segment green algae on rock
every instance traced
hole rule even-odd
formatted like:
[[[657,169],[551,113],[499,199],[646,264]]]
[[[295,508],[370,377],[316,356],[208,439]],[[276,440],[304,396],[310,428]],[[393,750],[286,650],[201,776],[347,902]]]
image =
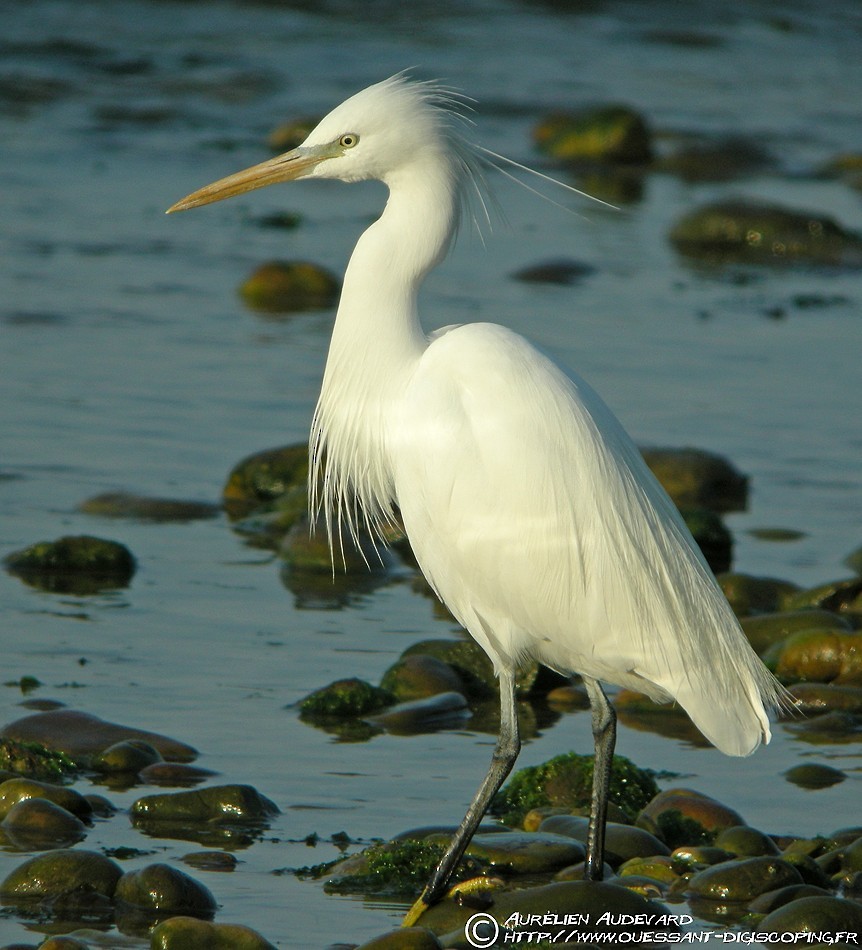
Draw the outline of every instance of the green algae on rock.
[[[272,314],[284,314],[329,309],[336,303],[340,289],[340,283],[334,275],[319,265],[304,261],[272,261],[259,266],[240,286],[239,293],[246,304],[254,310]]]
[[[380,896],[410,895],[421,889],[439,863],[450,842],[449,835],[445,841],[421,840],[406,838],[375,844],[349,857],[315,867],[301,869],[296,872],[299,877],[324,878],[325,891],[336,893],[353,893]],[[475,876],[482,871],[482,864],[474,858],[462,858],[455,870],[450,881],[451,886]]]
[[[87,713],[63,708],[29,715],[4,726],[0,732],[0,736],[23,742],[35,742],[70,756],[82,767],[87,767],[96,756],[115,743],[130,740],[141,740],[154,746],[166,761],[189,762],[197,756],[197,751],[189,745],[159,734],[106,721]]]
[[[753,649],[762,657],[773,646],[782,642],[796,632],[814,630],[832,630],[847,631],[851,629],[847,619],[825,609],[809,608],[804,609],[775,612],[741,618],[741,625]]]
[[[301,491],[303,500],[301,512],[306,510],[306,489],[308,473],[308,443],[298,443],[259,451],[245,457],[232,468],[222,491],[222,497],[230,517],[241,517],[253,510],[271,507],[276,500],[292,492]]]
[[[759,577],[741,573],[722,572],[717,578],[719,585],[737,616],[741,618],[749,618],[753,615],[762,615],[778,611],[786,597],[799,589],[797,585],[784,580],[768,577]]]
[[[782,642],[774,646],[764,654],[764,661],[782,683],[808,682],[827,683],[834,682],[841,685],[862,685],[862,634],[831,629],[824,630],[811,629],[794,632]]]
[[[380,686],[392,693],[396,700],[400,702],[413,700],[451,691],[464,693],[464,687],[460,676],[449,664],[435,657],[424,654],[413,654],[401,658],[386,670],[381,679]]]
[[[685,215],[675,224],[670,233],[670,241],[681,254],[709,263],[782,264],[792,263],[833,267],[862,267],[862,239],[843,228],[830,218],[811,212],[792,210],[773,204],[736,200],[725,200],[704,206]]]
[[[647,123],[642,115],[629,107],[621,105],[605,105],[576,111],[551,113],[541,120],[533,129],[533,139],[540,150],[556,160],[569,163],[586,162],[619,163],[648,163],[652,157],[651,137]]]
[[[373,685],[357,678],[347,678],[336,681],[309,694],[299,702],[300,718],[313,723],[324,723],[361,717],[379,711],[395,702],[395,696],[389,691]]]
[[[712,798],[694,790],[682,788],[663,790],[649,801],[637,817],[637,825],[649,831],[666,842],[669,847],[675,848],[681,845],[712,844],[717,834],[723,829],[746,824],[738,813]]]
[[[255,931],[245,926],[225,923],[213,923],[188,916],[173,916],[158,924],[152,931],[150,937],[150,950],[276,950],[275,946]]]
[[[117,542],[86,535],[62,537],[54,541],[43,541],[7,555],[4,561],[7,571],[31,586],[57,593],[70,593],[84,595],[128,586],[136,568],[135,560],[128,548]]]
[[[492,801],[490,811],[501,818],[507,825],[518,825],[532,808],[545,806],[565,806],[573,809],[588,806],[591,800],[594,759],[592,755],[580,755],[576,753],[568,753],[552,758],[543,764],[519,769]],[[652,772],[638,767],[625,757],[614,755],[609,800],[619,805],[629,816],[633,817],[657,794],[658,789]]]
[[[5,735],[0,735],[0,770],[6,770],[30,778],[54,781],[77,771],[77,765],[66,753],[50,749],[38,742],[20,741]]]

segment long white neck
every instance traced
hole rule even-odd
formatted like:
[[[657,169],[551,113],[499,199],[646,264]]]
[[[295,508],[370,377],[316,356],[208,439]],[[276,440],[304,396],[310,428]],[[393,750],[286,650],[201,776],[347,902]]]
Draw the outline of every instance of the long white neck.
[[[313,516],[322,508],[331,544],[339,517],[354,538],[363,525],[378,535],[391,521],[392,506],[397,503],[387,449],[387,427],[398,399],[428,344],[419,322],[416,297],[423,278],[446,254],[457,224],[459,183],[452,166],[433,155],[433,160],[415,164],[386,180],[391,194],[381,217],[360,237],[347,268],[311,435],[311,504]]]

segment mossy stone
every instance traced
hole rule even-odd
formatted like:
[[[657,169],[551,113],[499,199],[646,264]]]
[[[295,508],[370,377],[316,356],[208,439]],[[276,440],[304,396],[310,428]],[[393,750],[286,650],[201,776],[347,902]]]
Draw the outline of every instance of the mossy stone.
[[[329,722],[360,717],[379,711],[395,702],[395,696],[388,691],[357,678],[349,678],[336,681],[311,693],[299,702],[300,717],[311,722]]]
[[[733,902],[748,901],[759,895],[788,885],[804,883],[799,873],[792,865],[778,857],[761,856],[729,861],[697,872],[687,882],[687,894],[712,901]]]
[[[862,613],[862,577],[856,577],[828,582],[812,588],[800,590],[788,596],[784,603],[785,609],[792,610],[813,608],[817,607],[836,612]]]
[[[135,560],[128,548],[117,542],[86,535],[62,537],[54,541],[39,542],[6,556],[4,563],[8,571],[31,586],[57,593],[87,594],[127,586],[136,570]]]
[[[509,825],[518,825],[532,808],[545,806],[565,806],[573,809],[589,804],[592,796],[593,756],[568,753],[553,758],[541,765],[520,769],[492,801],[491,811]],[[619,805],[632,817],[656,795],[658,789],[651,772],[640,768],[623,756],[614,756],[610,785],[610,800]]]
[[[741,510],[746,507],[748,492],[748,479],[726,459],[718,454],[695,448],[674,448],[640,447],[640,451],[646,463],[678,508],[693,510],[703,508],[719,513]]]
[[[748,618],[754,615],[760,615],[778,610],[784,598],[799,589],[797,585],[787,581],[766,577],[758,577],[742,573],[723,572],[718,575],[717,580],[736,615],[741,618]]]
[[[25,778],[13,778],[0,784],[0,818],[5,818],[16,804],[29,799],[45,799],[64,809],[79,818],[88,819],[93,811],[85,797],[70,787],[51,784]]]
[[[740,621],[741,625],[755,652],[762,656],[772,647],[781,643],[796,632],[812,630],[827,630],[846,631],[851,628],[847,620],[830,611],[819,609],[802,609],[804,610],[780,611],[760,615],[745,617]]]
[[[645,163],[652,158],[651,136],[646,122],[642,115],[627,106],[617,105],[606,105],[573,112],[557,112],[544,117],[534,128],[533,139],[541,151],[559,161],[575,162]]]
[[[835,681],[842,684],[862,685],[862,634],[829,629],[825,630],[812,629],[798,631],[770,649],[764,656],[765,662],[783,683],[808,682],[824,683]]]
[[[6,903],[57,897],[67,893],[85,891],[91,894],[112,898],[123,872],[115,862],[100,853],[74,849],[60,849],[34,857],[15,868],[0,885],[0,895]]]
[[[801,263],[812,265],[857,267],[862,266],[862,240],[839,225],[833,220],[818,214],[786,208],[773,204],[734,200],[723,200],[688,212],[672,228],[669,236],[672,244],[683,254],[712,263],[733,263],[766,264]]]
[[[76,771],[77,767],[74,761],[63,752],[48,748],[41,743],[29,741],[20,741],[3,734],[0,738],[0,771],[11,773],[8,777],[22,776],[39,780],[56,781]]]
[[[336,303],[340,288],[340,282],[333,274],[319,265],[305,261],[271,261],[259,266],[240,286],[239,293],[245,303],[253,309],[272,314],[282,314],[330,309]]]
[[[150,937],[150,950],[276,950],[275,946],[254,930],[242,925],[214,923],[187,916],[173,916],[158,924],[152,931]]]
[[[716,573],[729,570],[732,562],[733,537],[718,514],[707,508],[683,508],[681,512],[686,525],[711,569]]]
[[[17,802],[8,812],[0,825],[9,842],[22,850],[46,850],[52,848],[67,848],[86,837],[86,826],[80,819],[64,808],[45,798],[26,798]]]
[[[745,857],[777,855],[781,852],[776,844],[769,836],[758,830],[745,825],[723,829],[715,838],[714,846],[724,850],[736,856]]]
[[[668,789],[656,795],[639,814],[636,824],[663,839],[672,849],[682,845],[712,844],[717,834],[723,829],[746,824],[738,813],[712,798],[696,791],[688,789]]]
[[[788,781],[802,788],[813,789],[826,788],[844,781],[847,777],[845,773],[838,769],[819,763],[802,763],[787,770],[784,775]]]
[[[381,679],[380,686],[394,695],[399,702],[408,701],[451,691],[463,693],[464,689],[460,676],[451,666],[435,657],[422,654],[413,654],[402,658],[386,670]]]
[[[855,937],[862,932],[862,907],[854,901],[828,896],[810,896],[795,900],[775,910],[758,923],[757,928],[758,932],[770,934],[783,933],[843,933]]]
[[[299,443],[256,452],[244,458],[233,467],[222,490],[222,496],[229,514],[233,517],[240,517],[255,509],[270,507],[278,499],[294,489],[305,491],[308,474],[308,443]]]
[[[221,786],[213,786],[201,789],[150,795],[137,799],[130,808],[130,814],[134,822],[211,822],[250,823],[265,822],[279,812],[277,806],[251,786],[234,784]]]
[[[123,874],[116,885],[115,900],[144,911],[208,917],[214,914],[217,906],[214,896],[207,888],[183,872],[166,864],[158,863]]]

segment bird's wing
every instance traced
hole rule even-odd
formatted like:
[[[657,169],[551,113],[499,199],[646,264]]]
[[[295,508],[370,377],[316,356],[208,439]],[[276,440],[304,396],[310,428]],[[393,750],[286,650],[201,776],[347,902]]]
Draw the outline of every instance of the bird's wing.
[[[772,687],[676,510],[609,409],[583,381],[568,375],[516,334],[491,324],[468,324],[434,338],[419,364],[386,436],[397,499],[411,544],[424,573],[447,605],[501,668],[532,655],[553,667],[636,688],[658,699],[677,698],[718,748],[739,754],[751,751],[769,731],[760,697]],[[711,711],[717,702],[727,709],[720,716]]]

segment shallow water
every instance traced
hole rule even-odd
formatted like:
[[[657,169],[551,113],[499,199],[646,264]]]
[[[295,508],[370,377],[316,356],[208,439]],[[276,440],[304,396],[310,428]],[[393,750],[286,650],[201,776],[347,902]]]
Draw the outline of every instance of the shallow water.
[[[586,221],[502,182],[495,188],[509,218],[482,241],[468,230],[423,295],[428,326],[490,318],[521,330],[589,378],[642,444],[693,445],[725,454],[752,479],[750,510],[727,518],[735,538],[735,569],[810,585],[847,574],[841,560],[861,541],[860,275],[804,271],[707,272],[680,261],[665,236],[683,211],[715,197],[738,193],[832,215],[848,228],[862,230],[860,192],[812,173],[836,153],[859,149],[862,23],[856,3],[730,3],[593,3],[576,15],[565,4],[523,5],[488,0],[469,4],[38,3],[5,6],[0,34],[0,288],[0,554],[62,534],[93,533],[123,541],[137,556],[140,571],[126,591],[84,598],[41,593],[0,572],[5,682],[34,674],[45,684],[37,693],[116,721],[171,734],[201,749],[200,763],[228,782],[249,782],[281,806],[282,815],[231,876],[196,872],[222,904],[218,920],[248,923],[280,946],[322,947],[335,940],[361,940],[396,925],[398,910],[323,895],[318,886],[275,871],[333,858],[333,845],[306,846],[308,834],[387,837],[409,826],[458,819],[484,770],[492,739],[469,729],[345,745],[299,723],[288,706],[310,690],[347,674],[375,681],[407,645],[452,630],[399,578],[341,609],[300,609],[270,558],[245,546],[222,519],[177,525],[106,521],[76,513],[81,500],[108,489],[216,501],[228,469],[248,452],[305,438],[319,383],[332,315],[323,312],[277,321],[244,311],[234,289],[255,265],[270,258],[307,257],[340,272],[358,233],[382,203],[380,188],[319,183],[272,189],[176,218],[163,217],[168,204],[210,180],[266,157],[265,135],[281,119],[324,111],[357,89],[407,66],[451,82],[478,99],[476,137],[494,150],[534,163],[528,130],[543,110],[571,103],[625,101],[645,112],[666,148],[684,136],[748,134],[776,156],[775,168],[740,181],[694,184],[656,173],[644,179],[642,196],[616,215],[579,204]],[[682,774],[684,783],[718,797],[765,831],[810,834],[860,822],[857,748],[801,744],[779,726],[772,745],[747,761],[622,727],[618,750],[641,764]],[[195,846],[145,839],[119,818],[93,828],[84,846],[152,849],[129,865],[177,859]],[[568,748],[590,749],[588,717],[574,713],[525,745],[520,765],[534,764]],[[505,276],[529,263],[564,256],[590,264],[596,272],[570,288],[519,284]],[[799,760],[824,761],[851,772],[849,781],[811,793],[786,783],[780,774]],[[254,219],[274,209],[299,212],[304,224],[292,232],[259,228]],[[799,529],[801,540],[775,544],[748,533],[761,526]],[[22,716],[18,689],[0,688],[3,722]],[[0,941],[25,938],[26,925],[0,916]],[[143,791],[108,794],[124,807]],[[0,874],[22,860],[3,851]]]

